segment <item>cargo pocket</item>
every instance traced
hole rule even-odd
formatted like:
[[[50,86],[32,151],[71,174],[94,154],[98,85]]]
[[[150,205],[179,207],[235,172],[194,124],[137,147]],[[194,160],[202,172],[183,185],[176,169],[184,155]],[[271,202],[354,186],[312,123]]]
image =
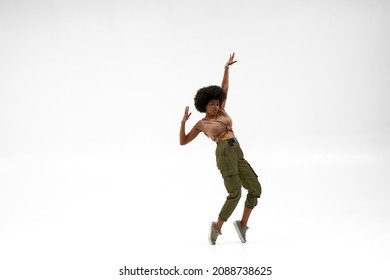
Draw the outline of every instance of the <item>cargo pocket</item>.
[[[234,169],[224,169],[226,170],[221,170],[221,173],[224,178],[234,176],[232,175],[237,175],[239,174],[238,170]]]
[[[223,177],[229,177],[234,175],[238,175],[239,173],[237,162],[231,155],[225,155],[219,163],[219,169]],[[229,149],[230,147],[226,148]]]
[[[227,145],[219,146],[216,153],[217,157],[217,166],[221,173],[224,178],[239,174],[239,172],[237,162],[237,158],[234,151],[234,148]]]

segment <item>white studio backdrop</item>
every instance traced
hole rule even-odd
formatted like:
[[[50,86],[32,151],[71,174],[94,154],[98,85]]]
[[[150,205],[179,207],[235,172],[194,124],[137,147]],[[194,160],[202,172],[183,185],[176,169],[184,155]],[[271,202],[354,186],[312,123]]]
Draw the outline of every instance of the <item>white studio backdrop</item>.
[[[122,279],[118,272],[123,266],[134,267],[197,267],[210,269],[214,266],[273,266],[273,279],[388,278],[389,252],[390,114],[387,107],[390,102],[390,55],[390,4],[386,1],[153,1],[21,1],[0,1],[0,278],[5,279],[89,279]],[[235,132],[247,158],[258,174],[263,187],[263,195],[251,218],[247,245],[239,243],[230,222],[226,224],[216,247],[207,243],[208,222],[216,218],[226,194],[214,157],[215,144],[202,135],[187,146],[179,146],[179,126],[185,106],[189,104],[192,115],[187,124],[187,132],[202,115],[193,107],[193,97],[200,87],[221,83],[224,64],[231,52],[235,52],[238,63],[231,67],[229,97],[226,109],[233,119]],[[240,218],[244,196],[232,219]]]

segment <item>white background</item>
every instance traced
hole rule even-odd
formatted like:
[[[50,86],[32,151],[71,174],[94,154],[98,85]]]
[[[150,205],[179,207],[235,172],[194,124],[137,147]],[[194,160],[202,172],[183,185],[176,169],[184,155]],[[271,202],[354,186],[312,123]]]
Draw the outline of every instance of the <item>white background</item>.
[[[125,279],[131,276],[119,276],[119,269],[125,267],[173,267],[210,269],[214,266],[273,266],[273,275],[268,279],[388,279],[390,259],[390,130],[390,54],[390,5],[386,0],[336,1],[178,1],[139,0],[135,1],[40,1],[0,1],[0,279]],[[231,222],[241,217],[245,192],[238,208],[225,226],[216,246],[210,246],[207,241],[208,223],[216,218],[226,194],[214,157],[215,144],[203,135],[187,146],[179,146],[179,125],[186,105],[190,105],[192,115],[187,124],[187,131],[202,115],[193,107],[193,97],[200,87],[221,83],[224,63],[234,50],[238,61],[231,69],[229,98],[226,109],[233,119],[235,132],[247,158],[258,174],[263,187],[263,194],[250,219],[247,244],[240,244]]]

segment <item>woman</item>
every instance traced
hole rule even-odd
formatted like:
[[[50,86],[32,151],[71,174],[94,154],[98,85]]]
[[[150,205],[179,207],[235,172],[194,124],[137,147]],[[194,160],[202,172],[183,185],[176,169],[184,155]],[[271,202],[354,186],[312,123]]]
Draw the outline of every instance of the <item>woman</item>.
[[[200,113],[205,113],[205,117],[197,122],[188,134],[185,133],[185,124],[191,114],[188,105],[185,109],[184,115],[181,123],[180,136],[180,144],[183,145],[187,144],[196,138],[201,131],[207,136],[217,143],[216,154],[217,167],[221,172],[228,195],[224,204],[219,214],[217,222],[210,222],[209,240],[212,245],[215,245],[217,237],[222,234],[221,231],[223,225],[231,215],[236,207],[241,196],[241,185],[248,191],[245,206],[241,220],[233,223],[240,239],[244,244],[246,240],[247,223],[252,210],[257,204],[257,200],[261,194],[261,186],[255,173],[249,164],[244,158],[243,153],[232,129],[232,120],[226,112],[225,109],[229,83],[229,67],[235,63],[233,52],[226,63],[223,77],[222,86],[210,86],[202,88],[198,91],[194,99],[196,108]]]

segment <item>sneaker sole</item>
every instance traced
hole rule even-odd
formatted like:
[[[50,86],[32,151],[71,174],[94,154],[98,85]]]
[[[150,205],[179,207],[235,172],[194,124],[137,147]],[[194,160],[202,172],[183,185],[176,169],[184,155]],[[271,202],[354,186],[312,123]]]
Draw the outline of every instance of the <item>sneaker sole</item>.
[[[237,233],[242,243],[246,243],[246,241],[242,235],[240,229],[239,230],[239,225],[235,222],[233,223]]]

